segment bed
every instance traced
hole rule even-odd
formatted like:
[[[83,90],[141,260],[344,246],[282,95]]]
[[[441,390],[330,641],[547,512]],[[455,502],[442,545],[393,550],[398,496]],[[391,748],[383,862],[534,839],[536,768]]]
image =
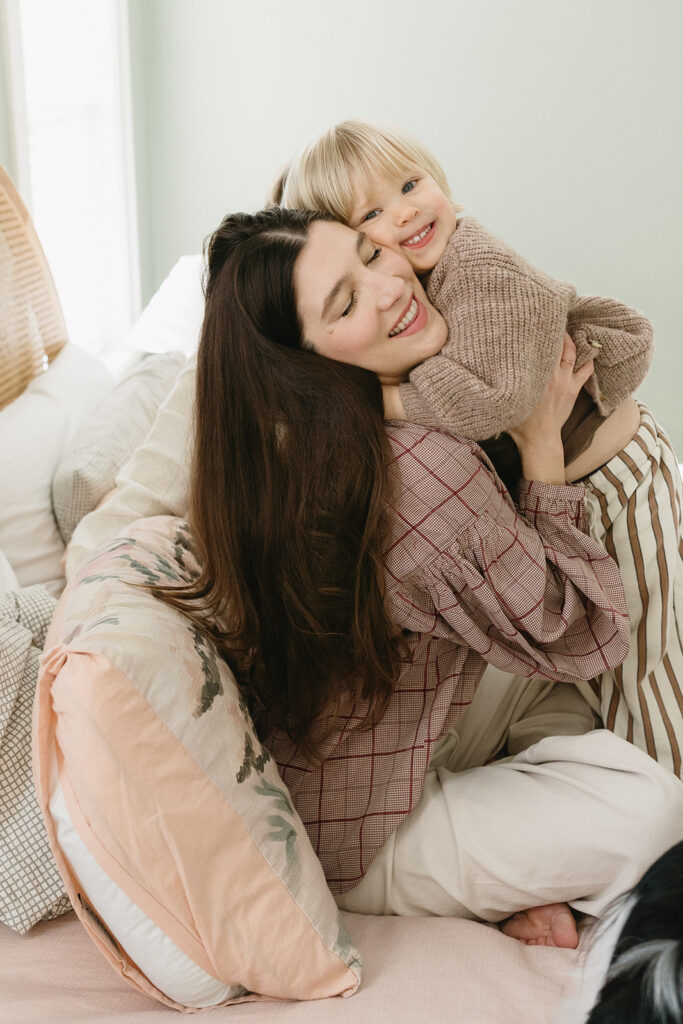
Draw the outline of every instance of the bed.
[[[462,1022],[466,1024],[555,1024],[563,998],[571,987],[576,954],[569,951],[526,947],[481,924],[447,919],[344,916],[351,933],[364,954],[365,967],[362,984],[354,997],[308,1002],[246,1004],[213,1009],[209,1020],[295,1024],[342,1024],[401,1024]],[[0,1020],[9,1024],[120,1024],[155,1024],[179,1019],[176,1011],[161,1006],[127,988],[104,963],[73,914],[54,921],[40,924],[24,937],[0,927]]]
[[[7,862],[21,858],[32,866],[14,891],[8,870],[0,879],[6,924],[0,925],[0,1022],[138,1022],[176,1019],[177,1010],[160,1004],[110,968],[83,912],[67,912],[66,892],[77,905],[77,892],[51,858],[35,799],[30,762],[30,705],[47,628],[64,583],[62,561],[68,540],[80,519],[106,497],[118,471],[140,443],[195,346],[202,306],[198,257],[188,257],[175,268],[132,332],[125,369],[116,378],[96,359],[69,342],[47,265],[25,209],[5,173],[0,173],[0,276],[4,288],[0,345],[0,583],[0,736],[8,758],[4,773],[23,765],[23,785],[0,807]],[[582,954],[572,951],[525,947],[485,924],[447,919],[376,917],[342,914],[342,923],[363,960],[361,984],[348,998],[246,1002],[212,1009],[214,1020],[384,1022],[461,1020],[471,1024],[554,1024],[576,989]],[[282,945],[293,966],[304,955],[282,930]],[[15,838],[24,829],[24,846]],[[269,925],[277,933],[278,915]]]

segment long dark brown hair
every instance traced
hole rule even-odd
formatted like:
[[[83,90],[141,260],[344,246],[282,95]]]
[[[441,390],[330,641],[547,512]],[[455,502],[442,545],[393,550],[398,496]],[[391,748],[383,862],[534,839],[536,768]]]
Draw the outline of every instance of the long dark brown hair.
[[[206,308],[198,355],[195,416],[196,426],[189,517],[202,572],[191,586],[162,595],[207,629],[234,672],[262,738],[277,728],[285,731],[305,755],[312,756],[324,736],[319,727],[323,718],[332,729],[343,701],[366,701],[366,727],[382,716],[399,673],[400,641],[385,609],[383,560],[389,455],[383,420],[381,386],[375,373],[319,356],[304,341],[294,287],[294,266],[313,221],[328,219],[325,215],[273,208],[253,215],[228,215],[206,243]]]

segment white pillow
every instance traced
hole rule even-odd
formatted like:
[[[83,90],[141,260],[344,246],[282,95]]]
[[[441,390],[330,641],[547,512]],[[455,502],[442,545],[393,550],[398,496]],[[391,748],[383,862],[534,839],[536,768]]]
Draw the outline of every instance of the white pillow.
[[[203,258],[200,254],[181,257],[150,301],[133,327],[127,341],[128,347],[151,353],[179,351],[188,356],[192,355],[197,349],[204,313],[204,297],[202,287]]]
[[[115,379],[99,360],[73,344],[67,344],[45,372],[31,381],[24,393],[0,411],[0,547],[7,557],[21,587],[42,583],[55,595],[62,589],[64,579],[61,564],[64,546],[53,515],[51,495],[52,478],[64,452],[73,446],[79,430],[113,388]]]

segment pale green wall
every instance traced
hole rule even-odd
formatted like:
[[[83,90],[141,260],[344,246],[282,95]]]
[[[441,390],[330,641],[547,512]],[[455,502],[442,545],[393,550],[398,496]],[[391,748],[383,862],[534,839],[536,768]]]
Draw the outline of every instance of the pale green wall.
[[[8,79],[7,58],[4,33],[4,13],[0,1],[0,163],[13,178],[15,171],[10,134],[8,99]]]
[[[258,208],[276,169],[313,133],[344,116],[384,118],[415,132],[438,153],[458,197],[491,228],[552,274],[573,281],[582,292],[613,295],[646,311],[656,323],[657,351],[654,368],[641,394],[652,402],[683,454],[681,315],[683,256],[683,142],[680,125],[683,84],[683,7],[678,0],[431,0],[287,0],[130,0],[144,297],[148,297],[179,256],[200,249],[202,239],[228,210]]]
[[[160,269],[156,269],[157,253],[155,242],[157,236],[154,225],[154,200],[155,190],[151,190],[148,169],[153,159],[156,144],[157,132],[150,135],[149,126],[151,115],[148,102],[147,78],[153,79],[158,69],[156,65],[158,48],[154,39],[154,19],[159,15],[146,0],[128,0],[131,71],[131,89],[133,105],[133,121],[137,194],[137,207],[140,253],[140,280],[142,303],[144,307],[164,276],[163,268],[174,261],[170,255],[163,263]]]

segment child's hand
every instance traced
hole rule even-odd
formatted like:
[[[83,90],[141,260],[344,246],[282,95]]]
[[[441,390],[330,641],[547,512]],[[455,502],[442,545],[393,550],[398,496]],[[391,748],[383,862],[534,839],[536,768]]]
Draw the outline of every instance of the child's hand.
[[[593,372],[593,361],[589,361],[575,371],[576,348],[569,334],[565,334],[562,352],[549,382],[534,410],[524,422],[508,430],[520,452],[525,477],[552,483],[564,483],[564,456],[561,439],[561,429],[572,410],[579,392]]]
[[[400,390],[398,385],[384,384],[382,386],[384,409],[384,418],[390,420],[406,420],[406,415],[400,396]]]

